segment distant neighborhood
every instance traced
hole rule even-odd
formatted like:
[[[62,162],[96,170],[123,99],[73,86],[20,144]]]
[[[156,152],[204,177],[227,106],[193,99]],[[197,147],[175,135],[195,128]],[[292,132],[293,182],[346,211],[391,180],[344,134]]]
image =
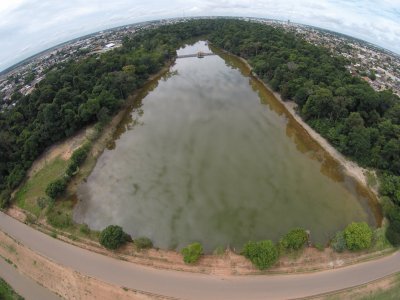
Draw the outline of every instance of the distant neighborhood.
[[[251,20],[282,28],[293,33],[302,38],[315,45],[324,47],[329,49],[333,55],[340,55],[347,59],[348,64],[347,67],[350,73],[355,76],[359,76],[370,84],[376,91],[380,91],[390,89],[400,97],[400,56],[370,43],[337,33],[305,25],[293,23],[289,21],[285,22],[273,20],[268,20],[256,18],[249,18]]]
[[[144,29],[185,21],[190,18],[177,18],[171,19],[147,22],[124,26],[96,33],[68,42],[45,51],[35,56],[0,76],[0,111],[14,106],[13,94],[18,92],[24,95],[31,93],[35,87],[44,77],[46,73],[60,63],[84,58],[93,55],[98,55],[121,46],[124,38]],[[258,22],[285,29],[303,38],[313,44],[329,48],[333,55],[342,55],[348,62],[347,68],[349,72],[355,76],[359,76],[369,83],[375,90],[379,91],[390,89],[396,94],[400,96],[400,56],[372,44],[350,37],[322,29],[295,23],[259,18],[239,18],[254,22]]]

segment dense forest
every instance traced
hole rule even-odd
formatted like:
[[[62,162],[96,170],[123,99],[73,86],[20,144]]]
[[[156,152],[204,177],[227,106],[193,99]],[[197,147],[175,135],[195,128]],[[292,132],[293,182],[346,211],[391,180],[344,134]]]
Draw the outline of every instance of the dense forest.
[[[248,60],[256,74],[284,98],[296,101],[301,117],[341,152],[365,167],[377,169],[381,179],[381,193],[384,197],[384,211],[390,222],[386,237],[394,244],[400,244],[400,99],[390,91],[375,92],[364,80],[350,74],[345,67],[347,61],[342,57],[334,57],[328,50],[313,45],[281,29],[256,23],[229,19],[195,20],[143,31],[125,39],[121,48],[99,56],[93,56],[77,62],[70,62],[49,71],[45,78],[30,95],[14,94],[15,107],[0,114],[0,186],[2,203],[8,202],[10,192],[20,184],[32,163],[48,146],[73,134],[85,125],[96,122],[104,122],[119,109],[129,94],[141,87],[149,76],[160,70],[165,63],[176,56],[175,49],[190,38],[204,36],[214,45]]]

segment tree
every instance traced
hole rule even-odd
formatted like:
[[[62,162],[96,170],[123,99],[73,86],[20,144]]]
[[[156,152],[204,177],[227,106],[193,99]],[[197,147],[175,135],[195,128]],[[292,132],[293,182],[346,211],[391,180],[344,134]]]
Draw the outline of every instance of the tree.
[[[279,253],[277,248],[273,242],[269,240],[266,240],[257,242],[250,241],[245,244],[241,253],[244,256],[252,262],[254,266],[261,270],[267,269],[275,264],[279,257]]]
[[[200,257],[203,253],[203,248],[201,244],[197,242],[189,245],[181,250],[181,254],[183,255],[183,259],[186,264],[194,264],[198,261]]]
[[[367,249],[371,246],[372,241],[373,233],[371,229],[367,223],[363,222],[357,223],[354,222],[348,225],[344,231],[344,236],[346,243],[347,248],[352,251],[356,251],[360,250]]]
[[[135,247],[136,246],[139,250],[144,249],[152,248],[153,247],[153,243],[149,238],[145,237],[140,237],[134,240]]]
[[[280,245],[283,249],[288,250],[298,250],[302,248],[308,240],[308,236],[305,230],[301,228],[295,228],[288,232],[280,241]]]
[[[58,179],[49,183],[45,191],[47,196],[48,196],[53,199],[54,199],[61,195],[65,190],[67,186],[67,181],[63,178],[59,179]]]
[[[112,250],[114,250],[118,248],[124,244],[129,240],[129,235],[125,233],[121,227],[117,225],[110,225],[103,229],[100,235],[99,240],[100,244],[106,248]]]

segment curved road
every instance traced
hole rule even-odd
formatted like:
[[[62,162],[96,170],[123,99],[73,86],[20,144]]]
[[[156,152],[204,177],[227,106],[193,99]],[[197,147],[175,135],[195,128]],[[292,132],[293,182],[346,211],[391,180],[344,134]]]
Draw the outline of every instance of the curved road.
[[[0,229],[35,251],[49,258],[58,263],[76,270],[84,274],[110,283],[160,295],[186,299],[285,299],[305,297],[347,288],[366,283],[400,271],[400,251],[389,256],[376,260],[338,269],[308,274],[292,275],[256,276],[233,276],[225,277],[155,269],[129,263],[88,251],[68,244],[35,230],[0,212]]]
[[[31,279],[19,273],[17,269],[13,266],[9,264],[2,259],[0,259],[0,277],[4,279],[17,293],[26,299],[54,300],[60,300],[61,298],[51,292]]]

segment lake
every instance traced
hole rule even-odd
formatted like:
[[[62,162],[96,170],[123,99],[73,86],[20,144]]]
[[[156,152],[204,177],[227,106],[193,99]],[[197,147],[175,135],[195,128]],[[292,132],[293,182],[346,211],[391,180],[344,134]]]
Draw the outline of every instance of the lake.
[[[167,249],[178,249],[194,241],[200,241],[208,252],[219,246],[239,249],[248,240],[272,239],[276,241],[291,228],[300,227],[310,230],[312,241],[325,243],[337,232],[353,221],[365,221],[374,226],[379,222],[379,215],[371,193],[343,173],[341,166],[325,152],[286,111],[282,105],[249,71],[239,59],[212,49],[217,55],[200,58],[178,58],[166,74],[146,85],[118,128],[113,141],[100,157],[90,176],[79,186],[77,195],[79,200],[74,210],[74,221],[87,224],[93,229],[100,230],[111,224],[121,225],[132,237],[146,236],[153,240],[155,246]],[[178,50],[179,55],[211,51],[207,43],[201,41]]]

